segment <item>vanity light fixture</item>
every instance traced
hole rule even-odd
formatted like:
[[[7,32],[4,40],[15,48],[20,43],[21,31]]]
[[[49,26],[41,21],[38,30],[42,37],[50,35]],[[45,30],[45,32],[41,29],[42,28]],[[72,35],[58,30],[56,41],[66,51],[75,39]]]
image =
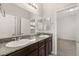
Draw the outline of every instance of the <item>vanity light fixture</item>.
[[[36,9],[38,9],[37,5],[33,3],[28,3],[28,5],[30,5],[32,7]]]

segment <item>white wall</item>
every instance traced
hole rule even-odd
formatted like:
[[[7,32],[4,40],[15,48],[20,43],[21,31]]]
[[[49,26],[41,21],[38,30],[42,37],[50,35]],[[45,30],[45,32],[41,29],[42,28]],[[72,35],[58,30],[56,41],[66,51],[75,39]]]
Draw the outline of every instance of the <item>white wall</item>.
[[[76,17],[76,42],[79,42],[79,4],[77,4],[78,9]]]
[[[43,15],[43,4],[41,3],[36,3],[38,6],[38,14],[41,18]]]
[[[75,40],[75,30],[76,18],[76,14],[75,14],[71,12],[73,14],[70,14],[64,11],[64,13],[60,12],[57,16],[58,16],[57,21],[57,28],[58,32],[57,30],[58,38],[60,39],[71,40]],[[74,11],[73,10],[73,12],[74,12]],[[66,13],[67,13],[67,14],[66,15]]]
[[[51,4],[43,4],[43,16],[46,17],[51,17],[53,24],[51,25],[52,29],[51,29],[50,33],[53,33],[53,41],[52,39],[53,43],[53,49],[52,53],[56,54],[57,53],[57,49],[56,46],[57,46],[55,37],[57,37],[55,35],[56,31],[55,30],[56,24],[55,23],[56,19],[55,16],[56,18],[56,13],[54,12],[52,8],[54,7],[50,7],[53,5]]]
[[[77,4],[78,10],[77,15],[76,26],[76,55],[79,56],[79,4]]]

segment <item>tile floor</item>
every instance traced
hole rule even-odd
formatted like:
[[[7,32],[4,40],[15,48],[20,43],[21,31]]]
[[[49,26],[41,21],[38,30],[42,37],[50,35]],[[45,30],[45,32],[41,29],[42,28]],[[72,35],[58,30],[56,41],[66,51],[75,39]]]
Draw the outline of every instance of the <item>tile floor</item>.
[[[62,39],[58,39],[58,49],[57,47],[58,51],[57,55],[60,56],[75,56],[76,54],[76,42],[75,41]]]

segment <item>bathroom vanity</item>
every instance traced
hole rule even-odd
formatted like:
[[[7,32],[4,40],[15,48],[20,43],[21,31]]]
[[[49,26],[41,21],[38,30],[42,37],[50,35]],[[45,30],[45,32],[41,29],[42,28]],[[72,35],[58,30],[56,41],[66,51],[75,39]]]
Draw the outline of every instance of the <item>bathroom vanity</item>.
[[[47,55],[51,54],[52,50],[52,36],[47,37],[45,38],[46,37],[42,37],[39,39],[26,46],[24,46],[24,47],[14,51],[15,52],[11,52],[8,54],[5,55],[8,56],[49,56]],[[38,38],[38,37],[37,36],[37,38]],[[15,48],[14,47],[14,49],[15,49]]]

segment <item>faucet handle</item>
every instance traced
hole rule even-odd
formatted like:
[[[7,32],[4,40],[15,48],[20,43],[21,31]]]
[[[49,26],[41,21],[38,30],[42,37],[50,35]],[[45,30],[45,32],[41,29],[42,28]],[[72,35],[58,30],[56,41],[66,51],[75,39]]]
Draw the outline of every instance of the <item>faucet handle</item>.
[[[15,37],[17,35],[13,34],[12,33],[12,37]]]
[[[13,38],[16,42],[16,38],[15,34],[12,34],[12,40]]]

